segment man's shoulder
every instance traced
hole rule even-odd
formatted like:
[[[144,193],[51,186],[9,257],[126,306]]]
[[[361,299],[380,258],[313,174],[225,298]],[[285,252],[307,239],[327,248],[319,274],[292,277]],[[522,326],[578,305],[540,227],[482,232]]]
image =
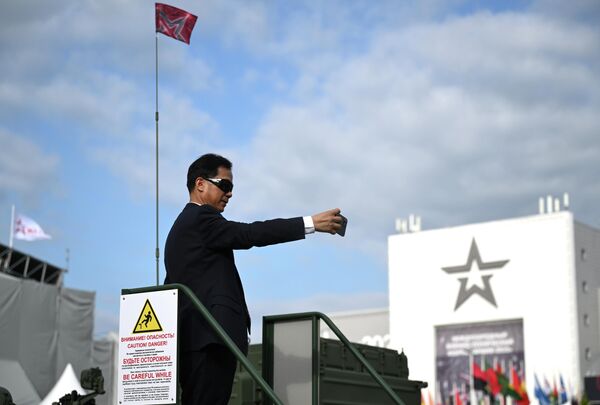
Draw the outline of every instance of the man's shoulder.
[[[196,230],[193,232],[204,232],[206,226],[214,221],[218,221],[222,220],[222,217],[217,209],[208,205],[199,205],[191,202],[186,204],[175,220],[167,237],[167,242],[171,242],[173,238],[178,239],[182,237],[187,238],[189,235],[190,230]]]
[[[185,223],[203,221],[207,220],[210,218],[222,218],[221,213],[215,208],[209,205],[204,204],[202,205],[190,202],[184,207],[182,211],[177,218],[176,222],[183,222]]]
[[[186,205],[183,209],[182,213],[192,213],[197,214],[199,213],[216,214],[220,215],[220,212],[214,207],[210,205],[206,204],[200,204],[192,202],[190,202],[186,204]]]

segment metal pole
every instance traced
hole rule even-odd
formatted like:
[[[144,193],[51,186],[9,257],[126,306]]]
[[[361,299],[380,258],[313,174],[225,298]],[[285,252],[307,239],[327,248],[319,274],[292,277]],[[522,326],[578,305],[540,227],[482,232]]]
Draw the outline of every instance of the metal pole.
[[[14,204],[12,205],[11,214],[10,230],[9,241],[9,248],[12,249],[13,247],[14,230],[15,212],[15,206]]]
[[[156,138],[155,142],[156,150],[156,217],[156,244],[155,248],[156,266],[156,285],[159,286],[159,260],[160,256],[159,243],[159,123],[158,100],[158,32],[155,35],[155,72],[156,108],[155,116],[156,134]]]
[[[474,370],[474,359],[473,350],[469,348],[469,372],[470,378],[469,382],[470,388],[470,398],[471,404],[476,404],[477,402],[477,395],[475,391]]]

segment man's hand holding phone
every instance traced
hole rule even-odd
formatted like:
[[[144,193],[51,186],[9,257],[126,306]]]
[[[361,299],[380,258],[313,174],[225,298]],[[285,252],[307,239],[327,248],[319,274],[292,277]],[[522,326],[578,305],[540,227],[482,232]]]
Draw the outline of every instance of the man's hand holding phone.
[[[347,218],[341,215],[341,211],[338,207],[312,216],[313,222],[315,227],[315,231],[320,232],[326,232],[332,234],[338,234],[344,237],[347,223]]]

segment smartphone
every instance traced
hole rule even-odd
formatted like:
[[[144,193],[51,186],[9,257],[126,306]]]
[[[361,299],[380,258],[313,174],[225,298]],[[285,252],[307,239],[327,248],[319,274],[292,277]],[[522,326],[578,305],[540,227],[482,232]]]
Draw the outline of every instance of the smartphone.
[[[342,219],[341,227],[337,232],[341,237],[345,236],[346,229],[348,220],[347,219],[347,218],[340,214],[338,214]]]

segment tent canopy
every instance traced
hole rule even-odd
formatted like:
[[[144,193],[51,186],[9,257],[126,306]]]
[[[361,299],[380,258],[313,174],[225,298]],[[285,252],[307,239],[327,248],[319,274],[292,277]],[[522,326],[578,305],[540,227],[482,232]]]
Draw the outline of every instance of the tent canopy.
[[[61,376],[55,385],[40,404],[41,405],[52,405],[52,403],[57,401],[66,394],[75,391],[82,395],[86,395],[86,391],[82,388],[73,368],[70,362],[65,368]]]

